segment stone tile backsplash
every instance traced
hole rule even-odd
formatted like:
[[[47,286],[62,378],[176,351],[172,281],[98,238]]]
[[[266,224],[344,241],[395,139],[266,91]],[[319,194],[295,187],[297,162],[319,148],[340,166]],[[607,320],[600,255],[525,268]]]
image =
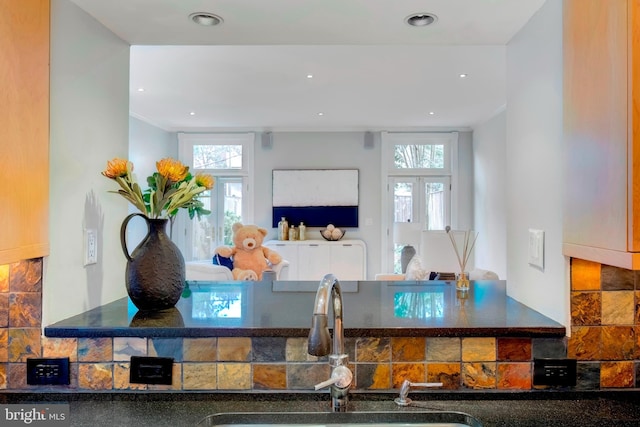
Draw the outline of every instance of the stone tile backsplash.
[[[329,376],[327,359],[307,355],[306,339],[297,337],[139,338],[124,337],[106,338],[48,338],[41,335],[42,291],[42,259],[34,259],[0,267],[0,389],[18,390],[59,391],[61,386],[34,387],[26,385],[26,358],[31,357],[69,357],[71,362],[71,385],[62,387],[74,390],[171,390],[175,391],[258,390],[309,390]],[[578,359],[578,390],[593,390],[611,388],[640,388],[640,273],[576,259],[571,261],[571,339],[468,337],[375,337],[347,338],[345,345],[354,374],[355,388],[361,390],[385,390],[399,387],[404,379],[419,382],[442,382],[445,390],[465,389],[532,390],[533,358],[543,357],[552,358],[572,357]],[[172,386],[129,383],[129,360],[133,354],[174,358]]]
[[[638,380],[640,349],[639,335],[640,331],[639,313],[640,301],[640,272],[628,270],[579,259],[571,259],[571,336],[568,341],[567,356],[578,360],[578,389],[638,388]]]

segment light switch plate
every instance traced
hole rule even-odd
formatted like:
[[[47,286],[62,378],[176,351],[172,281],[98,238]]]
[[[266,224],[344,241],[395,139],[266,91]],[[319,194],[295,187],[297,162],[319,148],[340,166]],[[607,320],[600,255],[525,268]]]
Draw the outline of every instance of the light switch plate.
[[[97,241],[97,229],[85,229],[83,235],[84,233],[84,266],[97,263],[98,242]]]
[[[545,269],[544,268],[544,231],[535,229],[529,229],[529,252],[528,250],[529,258],[529,264],[541,270]]]

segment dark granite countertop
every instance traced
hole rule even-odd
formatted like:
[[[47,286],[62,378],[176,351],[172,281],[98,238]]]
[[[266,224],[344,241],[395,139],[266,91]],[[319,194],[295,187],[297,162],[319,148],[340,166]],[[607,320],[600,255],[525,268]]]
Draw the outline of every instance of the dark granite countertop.
[[[393,403],[394,394],[352,393],[348,411],[358,412],[455,411],[466,413],[478,419],[483,427],[628,427],[640,425],[640,407],[637,403],[640,393],[632,391],[613,391],[579,392],[548,391],[520,393],[516,392],[459,392],[426,391],[409,394],[417,406],[399,407]],[[213,394],[209,393],[152,393],[146,392],[119,394],[101,393],[16,394],[5,392],[0,394],[0,404],[69,403],[69,420],[72,427],[88,426],[93,427],[113,426],[124,427],[172,427],[195,426],[207,416],[219,413],[252,412],[329,412],[330,400],[327,393],[236,393]]]
[[[174,308],[153,313],[138,311],[127,297],[45,327],[44,332],[47,337],[96,337],[119,336],[152,337],[215,337],[233,336],[252,337],[261,336],[302,337],[307,336],[311,320],[317,286],[317,282],[188,282],[188,289]],[[507,296],[505,281],[472,281],[470,290],[463,294],[455,290],[455,282],[443,281],[400,282],[361,281],[342,283],[345,337],[377,336],[470,336],[565,337],[565,327]]]

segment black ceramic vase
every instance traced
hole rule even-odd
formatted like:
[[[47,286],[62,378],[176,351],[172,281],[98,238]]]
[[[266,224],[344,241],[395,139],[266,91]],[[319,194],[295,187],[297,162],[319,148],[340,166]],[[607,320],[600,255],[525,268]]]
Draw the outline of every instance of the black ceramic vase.
[[[129,296],[134,305],[140,310],[147,311],[161,310],[174,307],[180,298],[185,286],[185,264],[184,259],[178,247],[174,244],[165,232],[169,219],[151,219],[140,213],[135,213],[126,217],[121,227],[121,245],[127,261],[126,272],[126,288]],[[146,221],[148,228],[148,233],[130,255],[126,243],[126,228],[130,220],[136,216],[140,216]]]
[[[184,320],[179,310],[175,306],[164,310],[144,311],[141,310],[137,312],[132,319],[129,326],[132,327],[184,327]]]

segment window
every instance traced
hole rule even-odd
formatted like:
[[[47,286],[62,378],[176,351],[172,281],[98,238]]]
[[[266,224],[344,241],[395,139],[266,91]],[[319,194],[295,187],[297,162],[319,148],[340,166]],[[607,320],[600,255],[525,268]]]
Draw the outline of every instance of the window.
[[[437,169],[444,170],[445,152],[443,144],[414,144],[405,143],[394,145],[394,165],[396,169]]]
[[[243,144],[226,144],[223,142],[218,145],[206,144],[192,145],[192,168],[195,170],[212,170],[216,171],[233,170],[241,170],[242,166]]]
[[[397,273],[401,272],[400,253],[405,246],[419,247],[422,231],[427,230],[443,230],[448,225],[455,226],[455,214],[452,204],[452,191],[454,191],[457,145],[457,133],[383,133],[382,165],[384,169],[382,174],[387,191],[383,201],[385,208],[382,220],[387,224],[383,238],[383,263]]]
[[[186,260],[203,260],[211,258],[216,247],[232,244],[232,223],[243,222],[247,223],[252,221],[252,198],[249,192],[252,187],[254,133],[228,134],[188,134],[180,133],[178,137],[180,149],[180,159],[195,172],[204,172],[214,176],[215,182],[213,189],[202,194],[201,199],[212,214],[188,221],[185,217],[178,218],[180,226],[184,231],[176,240],[182,250]]]

